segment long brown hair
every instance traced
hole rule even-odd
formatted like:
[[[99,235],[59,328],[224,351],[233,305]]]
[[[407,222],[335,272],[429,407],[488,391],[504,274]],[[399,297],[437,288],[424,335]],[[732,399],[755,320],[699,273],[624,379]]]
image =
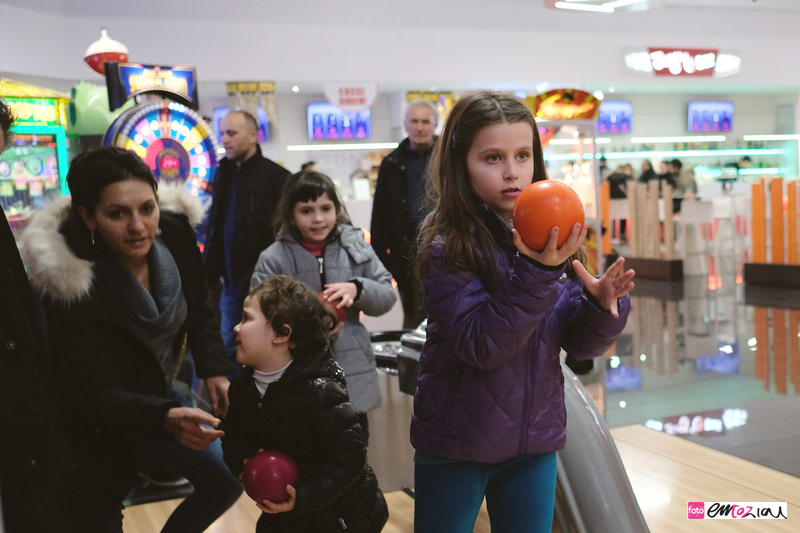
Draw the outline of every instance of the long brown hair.
[[[532,114],[518,98],[511,94],[481,90],[466,94],[458,101],[448,116],[443,132],[434,149],[426,175],[428,194],[434,207],[421,232],[417,258],[417,265],[421,272],[425,271],[434,239],[443,238],[445,245],[445,260],[458,271],[475,273],[487,287],[493,286],[496,270],[493,255],[495,240],[483,220],[481,213],[481,203],[471,187],[467,166],[467,155],[478,131],[487,126],[503,123],[515,124],[521,122],[527,123],[532,127],[533,147],[534,181],[547,179],[547,175],[538,128]]]

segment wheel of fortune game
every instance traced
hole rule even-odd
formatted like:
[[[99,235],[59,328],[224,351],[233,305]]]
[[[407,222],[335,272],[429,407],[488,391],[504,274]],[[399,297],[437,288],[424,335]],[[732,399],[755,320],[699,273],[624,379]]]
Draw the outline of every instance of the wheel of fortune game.
[[[203,197],[209,192],[215,176],[220,147],[207,123],[199,114],[182,104],[167,100],[157,100],[140,104],[123,113],[111,124],[104,137],[103,144],[131,150],[138,154],[151,168],[157,181],[166,183],[184,182],[192,195]]]

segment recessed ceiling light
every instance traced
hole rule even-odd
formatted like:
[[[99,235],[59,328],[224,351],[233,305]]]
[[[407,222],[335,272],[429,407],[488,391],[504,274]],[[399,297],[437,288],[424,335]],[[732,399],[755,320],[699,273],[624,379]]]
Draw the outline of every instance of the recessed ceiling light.
[[[609,14],[614,12],[614,8],[603,5],[583,4],[564,2],[555,2],[554,7],[558,9],[586,11],[604,13]]]
[[[296,93],[299,92],[300,89],[298,85],[297,87],[296,85],[292,87],[292,91]]]
[[[615,87],[609,87],[608,91],[612,93],[616,91]]]

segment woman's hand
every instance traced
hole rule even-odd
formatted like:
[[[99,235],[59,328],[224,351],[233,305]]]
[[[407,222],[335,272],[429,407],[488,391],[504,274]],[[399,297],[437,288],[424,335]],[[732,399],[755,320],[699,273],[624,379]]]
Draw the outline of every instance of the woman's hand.
[[[325,298],[331,302],[338,309],[351,307],[353,304],[358,290],[356,285],[351,282],[340,282],[336,283],[326,284],[324,291]],[[335,303],[335,302],[341,298],[341,302]]]
[[[569,236],[561,248],[557,248],[557,244],[559,229],[556,225],[550,231],[550,238],[544,250],[538,252],[528,247],[523,241],[517,229],[512,229],[513,239],[514,244],[520,253],[525,255],[533,259],[546,266],[559,266],[576,253],[584,241],[589,227],[585,224],[575,223]]]
[[[164,428],[169,433],[181,444],[193,450],[202,450],[206,448],[215,440],[223,436],[225,432],[213,429],[219,426],[220,420],[198,408],[176,407],[168,410],[167,414],[164,420]]]
[[[291,511],[295,508],[296,490],[291,485],[287,485],[286,490],[290,497],[288,501],[283,503],[274,503],[267,500],[263,500],[263,503],[255,503],[263,512],[270,514],[274,514]]]
[[[230,384],[226,376],[212,376],[204,380],[209,396],[214,414],[220,418],[224,418],[227,412],[229,406],[228,391]]]
[[[618,299],[631,291],[634,287],[633,279],[636,273],[633,269],[624,270],[624,257],[619,257],[605,272],[600,278],[596,278],[589,273],[578,260],[573,260],[573,268],[584,284],[586,288],[599,303],[602,308],[608,310],[615,318],[619,318],[617,303]]]

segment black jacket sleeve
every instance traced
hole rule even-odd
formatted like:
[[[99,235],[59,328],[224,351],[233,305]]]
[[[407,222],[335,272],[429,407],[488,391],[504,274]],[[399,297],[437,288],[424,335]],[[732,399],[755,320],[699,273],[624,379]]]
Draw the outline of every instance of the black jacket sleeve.
[[[302,472],[296,484],[297,494],[295,512],[299,514],[318,511],[329,506],[349,488],[362,477],[367,465],[362,431],[358,423],[358,415],[348,400],[347,392],[340,384],[333,380],[323,380],[316,396],[314,410],[310,423],[313,429],[318,449],[324,456],[320,461],[322,467],[315,472]]]
[[[207,280],[204,274],[201,254],[197,246],[195,233],[184,216],[162,214],[162,235],[179,268],[187,302],[188,312],[186,323],[186,331],[188,335],[188,345],[195,361],[198,377],[203,378],[226,375],[232,370],[221,337],[219,323],[214,313],[209,294]]]
[[[52,353],[57,356],[59,376],[70,403],[68,418],[80,421],[87,425],[82,430],[107,432],[129,441],[137,441],[166,435],[163,425],[164,416],[171,407],[179,407],[179,403],[168,400],[156,391],[131,392],[123,383],[123,371],[118,366],[119,355],[111,338],[115,333],[111,324],[99,321],[87,306],[76,306],[71,308],[55,307],[48,315],[48,322]]]
[[[223,456],[226,464],[233,474],[238,477],[244,469],[244,460],[253,457],[260,447],[259,440],[260,431],[259,427],[260,419],[257,407],[257,398],[249,398],[245,390],[247,378],[241,375],[232,382],[229,390],[230,406],[221,428],[225,434],[222,439]]]
[[[389,250],[393,242],[397,239],[392,233],[393,224],[386,208],[389,203],[399,199],[390,199],[390,185],[387,181],[391,179],[391,171],[389,163],[385,158],[380,165],[373,202],[373,208],[371,218],[371,244],[381,262],[385,265],[389,264]]]

